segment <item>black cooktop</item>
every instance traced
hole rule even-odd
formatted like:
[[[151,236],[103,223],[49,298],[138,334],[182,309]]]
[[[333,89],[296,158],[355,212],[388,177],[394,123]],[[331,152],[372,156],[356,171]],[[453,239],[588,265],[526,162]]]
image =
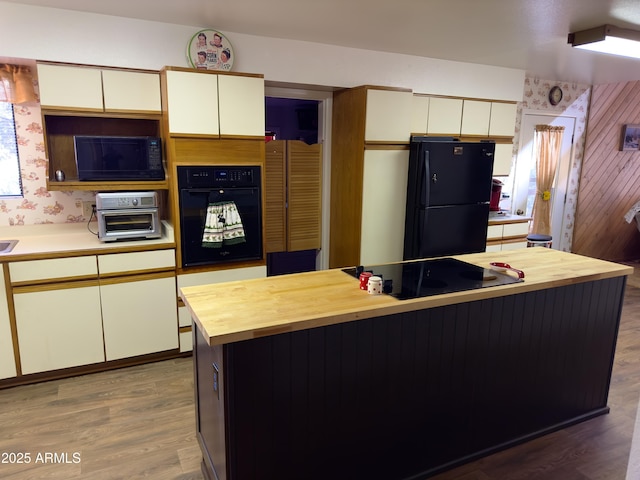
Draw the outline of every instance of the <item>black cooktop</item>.
[[[513,275],[484,268],[452,258],[438,258],[405,263],[377,265],[343,269],[344,272],[358,278],[362,271],[368,271],[383,278],[384,292],[401,300],[435,295],[515,283],[522,281]]]

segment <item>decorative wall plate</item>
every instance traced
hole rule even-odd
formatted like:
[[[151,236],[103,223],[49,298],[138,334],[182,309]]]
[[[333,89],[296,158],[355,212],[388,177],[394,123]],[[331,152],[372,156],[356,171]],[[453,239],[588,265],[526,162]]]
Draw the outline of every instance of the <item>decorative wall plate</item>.
[[[187,56],[189,64],[192,68],[207,70],[218,70],[231,71],[235,57],[231,44],[225,36],[216,30],[208,29],[197,31],[192,37],[187,46]]]

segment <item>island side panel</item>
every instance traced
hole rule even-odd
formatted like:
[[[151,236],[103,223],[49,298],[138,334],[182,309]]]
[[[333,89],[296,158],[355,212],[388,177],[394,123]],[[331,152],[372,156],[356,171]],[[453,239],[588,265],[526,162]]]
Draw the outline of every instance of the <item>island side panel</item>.
[[[207,479],[227,480],[226,439],[225,410],[225,379],[223,353],[223,347],[219,345],[210,347],[197,327],[192,325],[194,341],[194,373],[197,439],[200,445],[203,456],[202,470]]]
[[[616,278],[370,319],[238,342],[224,346],[226,367],[228,480],[267,479],[344,479],[363,478],[396,480],[423,478],[497,450],[607,412],[607,399],[626,277]]]

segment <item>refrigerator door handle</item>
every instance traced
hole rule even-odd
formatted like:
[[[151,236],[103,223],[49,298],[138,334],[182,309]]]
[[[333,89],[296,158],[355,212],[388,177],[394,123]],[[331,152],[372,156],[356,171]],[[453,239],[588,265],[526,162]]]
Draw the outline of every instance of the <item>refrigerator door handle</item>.
[[[428,197],[429,199],[429,186],[428,184],[430,176],[430,165],[429,150],[425,150],[424,155],[423,174],[421,179],[420,198],[422,206],[428,206],[429,204]]]

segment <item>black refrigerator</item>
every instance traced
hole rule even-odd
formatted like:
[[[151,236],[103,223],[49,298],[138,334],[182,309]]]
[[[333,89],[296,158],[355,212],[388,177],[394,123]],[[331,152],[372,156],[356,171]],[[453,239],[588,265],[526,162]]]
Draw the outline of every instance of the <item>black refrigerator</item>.
[[[404,260],[480,252],[485,251],[492,184],[492,175],[495,146],[494,142],[464,142],[429,137],[413,136],[410,143],[404,247]]]

